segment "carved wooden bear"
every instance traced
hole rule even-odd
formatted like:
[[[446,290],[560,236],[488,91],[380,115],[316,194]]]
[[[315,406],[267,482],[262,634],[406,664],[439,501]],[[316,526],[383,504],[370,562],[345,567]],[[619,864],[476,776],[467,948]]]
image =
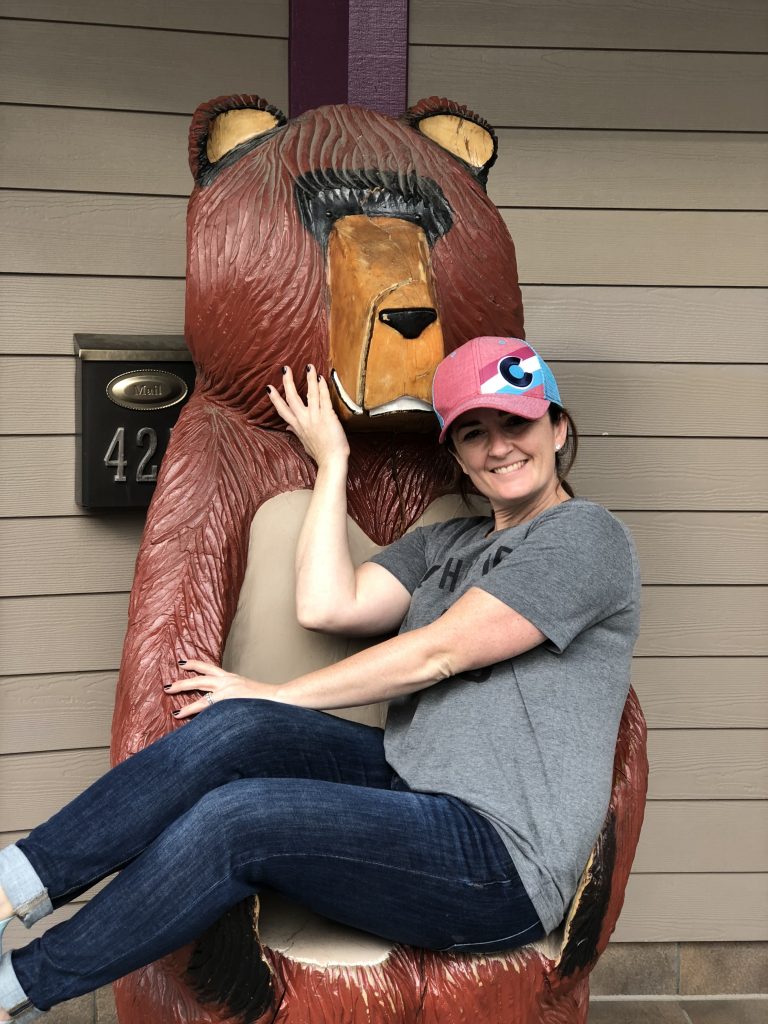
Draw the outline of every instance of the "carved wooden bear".
[[[498,146],[491,127],[466,108],[444,99],[423,100],[397,120],[352,106],[323,107],[288,122],[282,113],[254,95],[215,99],[196,110],[190,131],[190,162],[196,185],[189,202],[186,337],[198,371],[195,393],[179,419],[162,468],[138,558],[114,719],[113,756],[117,762],[176,727],[171,712],[183,698],[166,698],[161,685],[177,677],[179,654],[215,662],[252,677],[277,682],[350,653],[346,641],[307,633],[294,621],[292,560],[295,541],[314,478],[314,466],[272,411],[264,386],[280,384],[282,365],[291,365],[298,379],[309,362],[330,381],[336,408],[350,435],[351,451],[348,493],[351,543],[358,561],[417,522],[458,513],[449,460],[436,446],[430,399],[431,376],[439,359],[469,338],[483,334],[523,337],[523,319],[513,243],[484,186]],[[278,1021],[443,1022],[468,1019],[523,1021],[546,986],[540,951],[501,958],[444,958],[398,947],[370,952],[370,994],[359,999],[357,967],[309,983],[324,1009],[307,1008],[300,983],[274,938],[275,987],[284,989]],[[185,982],[186,950],[117,983],[117,1001],[121,1024],[223,1021],[231,1017],[199,1006]],[[440,988],[449,993],[458,984],[477,993],[441,1009]],[[362,720],[381,723],[381,708],[372,708]],[[520,1009],[498,1017],[498,1000]],[[598,935],[590,934],[590,956]]]

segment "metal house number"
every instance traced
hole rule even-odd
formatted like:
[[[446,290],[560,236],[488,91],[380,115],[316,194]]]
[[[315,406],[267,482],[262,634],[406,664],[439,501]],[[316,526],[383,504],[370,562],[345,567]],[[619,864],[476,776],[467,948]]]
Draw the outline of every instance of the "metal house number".
[[[147,449],[136,467],[135,480],[139,483],[155,483],[157,479],[158,464],[147,465],[157,450],[157,434],[155,429],[151,427],[143,427],[138,430],[136,437],[136,443],[138,447]],[[119,483],[126,482],[126,468],[128,464],[125,454],[125,427],[120,426],[116,430],[106,450],[103,460],[106,467],[112,467],[116,470],[112,481]]]

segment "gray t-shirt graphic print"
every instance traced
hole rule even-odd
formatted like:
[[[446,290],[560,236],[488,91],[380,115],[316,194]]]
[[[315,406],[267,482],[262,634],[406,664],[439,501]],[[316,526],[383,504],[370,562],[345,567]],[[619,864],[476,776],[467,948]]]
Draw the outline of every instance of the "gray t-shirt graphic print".
[[[446,681],[391,703],[385,733],[385,751],[390,764],[412,789],[455,796],[489,819],[500,834],[545,928],[552,931],[562,920],[602,823],[610,795],[616,734],[629,687],[631,657],[639,626],[639,571],[629,531],[603,507],[582,499],[571,499],[519,526],[488,534],[493,524],[488,518],[459,519],[415,530],[371,559],[391,572],[411,593],[411,604],[400,633],[430,624],[472,587],[480,588],[520,613],[548,637],[544,643],[520,656]]]

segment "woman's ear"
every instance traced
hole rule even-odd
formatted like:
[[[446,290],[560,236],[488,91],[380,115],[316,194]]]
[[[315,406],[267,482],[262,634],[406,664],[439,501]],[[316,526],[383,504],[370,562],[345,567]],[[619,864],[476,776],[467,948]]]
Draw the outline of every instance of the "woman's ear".
[[[456,451],[453,442],[449,439],[446,444],[447,449],[462,471],[465,475],[469,475],[465,464]]]
[[[559,419],[554,425],[554,436],[555,452],[559,451],[564,445],[566,441],[568,432],[568,415],[562,414]]]

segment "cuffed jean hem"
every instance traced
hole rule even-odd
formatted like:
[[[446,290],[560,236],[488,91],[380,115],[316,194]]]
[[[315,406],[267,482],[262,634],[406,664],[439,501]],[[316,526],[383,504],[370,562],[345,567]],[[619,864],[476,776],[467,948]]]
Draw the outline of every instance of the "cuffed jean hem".
[[[0,851],[0,884],[16,915],[27,928],[52,912],[53,907],[46,889],[38,875],[23,852],[14,844]]]
[[[5,953],[0,959],[0,1007],[10,1014],[13,1021],[28,1024],[42,1015],[43,1011],[33,1005],[20,985],[11,962],[11,953]]]

